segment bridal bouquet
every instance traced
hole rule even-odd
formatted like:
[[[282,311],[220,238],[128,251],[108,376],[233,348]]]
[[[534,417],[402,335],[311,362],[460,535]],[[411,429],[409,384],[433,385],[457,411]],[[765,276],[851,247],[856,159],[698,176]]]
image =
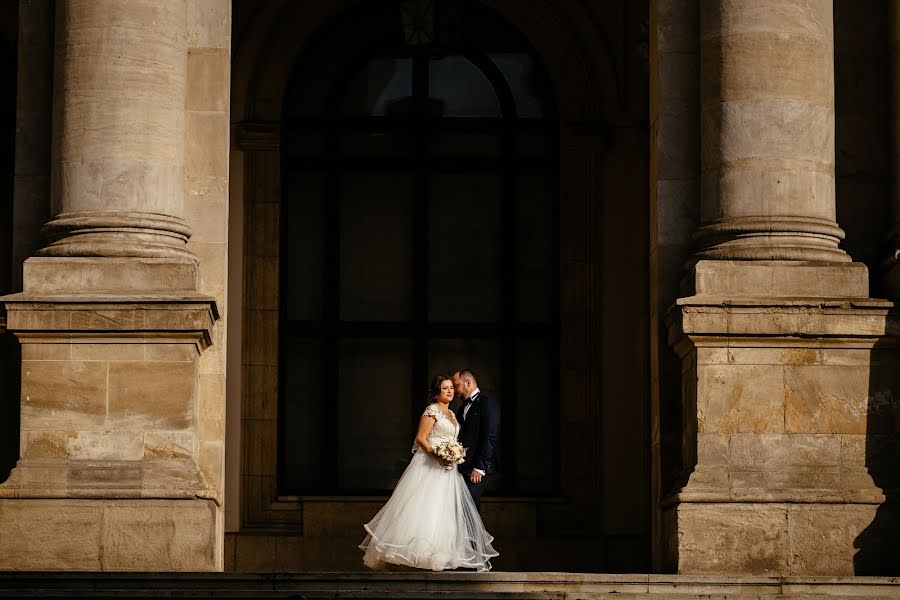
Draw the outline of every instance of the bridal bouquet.
[[[434,451],[437,457],[447,462],[451,463],[444,468],[451,469],[456,465],[465,462],[466,450],[462,445],[455,441],[445,441],[434,446]]]

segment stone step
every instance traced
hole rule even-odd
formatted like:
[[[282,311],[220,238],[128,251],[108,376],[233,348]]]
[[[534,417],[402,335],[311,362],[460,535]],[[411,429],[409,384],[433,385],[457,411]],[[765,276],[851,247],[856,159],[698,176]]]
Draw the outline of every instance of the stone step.
[[[210,573],[195,574],[0,572],[0,598],[59,598],[221,598],[244,599],[256,598],[335,599],[385,599],[400,600],[427,599],[620,600],[781,600],[900,599],[900,578],[862,577],[754,577],[560,573],[555,572],[337,573],[294,573],[260,574]]]

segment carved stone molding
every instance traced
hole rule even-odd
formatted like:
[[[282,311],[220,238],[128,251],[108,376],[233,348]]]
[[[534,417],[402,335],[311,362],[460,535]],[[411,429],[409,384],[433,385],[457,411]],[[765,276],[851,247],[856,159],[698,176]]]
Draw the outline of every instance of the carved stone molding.
[[[242,150],[250,152],[277,152],[280,147],[280,123],[272,122],[244,122],[236,125],[236,138],[237,146]]]

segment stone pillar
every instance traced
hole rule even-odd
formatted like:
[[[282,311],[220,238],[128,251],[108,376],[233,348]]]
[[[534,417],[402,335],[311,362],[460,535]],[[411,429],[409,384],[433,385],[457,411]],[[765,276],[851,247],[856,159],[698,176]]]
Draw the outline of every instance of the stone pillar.
[[[781,0],[746,2],[719,0],[701,2],[701,133],[703,144],[701,159],[701,224],[695,235],[702,248],[697,255],[698,259],[850,261],[849,256],[837,247],[844,234],[835,221],[834,144],[834,79],[832,2],[828,0],[801,3]]]
[[[134,0],[123,2],[73,0],[57,4],[53,113],[62,117],[53,119],[52,209],[55,216],[44,228],[52,243],[39,252],[43,256],[131,256],[171,258],[194,258],[184,247],[190,232],[183,219],[187,42],[186,37],[187,10],[185,1]]]
[[[894,442],[890,399],[900,393],[900,356],[896,348],[900,331],[892,303],[868,298],[868,272],[838,247],[843,234],[835,222],[834,147],[833,26],[831,0],[759,0],[701,0],[701,223],[695,236],[700,248],[688,264],[683,296],[668,313],[669,341],[682,359],[684,484],[663,502],[666,567],[682,573],[817,575],[886,574],[894,515],[891,501],[897,477],[890,474]]]
[[[883,279],[884,288],[894,300],[900,300],[900,0],[890,0],[890,28],[892,88],[891,109],[891,130],[892,134],[891,161],[891,174],[892,211],[893,221],[889,239],[889,253],[885,259]]]
[[[178,0],[58,0],[56,7],[51,183],[53,217],[44,228],[49,244],[24,263],[23,292],[5,297],[9,329],[22,343],[22,371],[20,456],[16,468],[0,490],[0,569],[55,570],[206,571],[222,569],[222,520],[218,486],[210,483],[200,466],[204,426],[200,354],[214,341],[213,325],[218,316],[215,299],[199,293],[198,258],[185,247],[191,232],[183,218],[188,1]]]

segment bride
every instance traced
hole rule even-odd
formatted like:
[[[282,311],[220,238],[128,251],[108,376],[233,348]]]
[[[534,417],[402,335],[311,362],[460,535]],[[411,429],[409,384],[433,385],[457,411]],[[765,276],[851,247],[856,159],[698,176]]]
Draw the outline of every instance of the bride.
[[[434,447],[441,442],[456,441],[460,427],[448,406],[454,395],[452,379],[439,374],[432,382],[429,392],[430,403],[421,417],[411,460],[400,479],[390,499],[365,527],[367,535],[359,547],[365,552],[362,562],[371,569],[380,570],[388,563],[438,571],[463,567],[486,571],[491,568],[489,558],[499,555],[491,545],[493,538],[486,530],[461,474],[457,473],[456,466],[443,461],[434,454]]]

